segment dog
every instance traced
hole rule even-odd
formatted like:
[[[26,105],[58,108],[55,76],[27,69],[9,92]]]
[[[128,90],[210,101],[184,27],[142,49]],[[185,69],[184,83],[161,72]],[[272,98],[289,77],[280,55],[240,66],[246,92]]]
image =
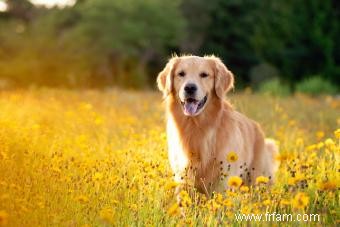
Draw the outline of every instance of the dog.
[[[194,186],[197,190],[209,196],[213,192],[222,192],[229,188],[227,184],[229,176],[240,176],[245,184],[254,184],[257,176],[267,176],[273,183],[275,171],[278,167],[275,157],[278,152],[278,148],[274,141],[265,138],[259,124],[236,111],[225,98],[226,93],[234,87],[234,75],[223,63],[218,57],[212,56],[201,57],[197,56],[186,55],[184,56],[175,56],[170,59],[163,70],[158,74],[157,83],[159,90],[163,92],[163,96],[166,107],[168,154],[170,164],[174,174],[174,181],[181,185],[185,184]],[[236,155],[233,162],[229,162],[226,158],[230,152]]]

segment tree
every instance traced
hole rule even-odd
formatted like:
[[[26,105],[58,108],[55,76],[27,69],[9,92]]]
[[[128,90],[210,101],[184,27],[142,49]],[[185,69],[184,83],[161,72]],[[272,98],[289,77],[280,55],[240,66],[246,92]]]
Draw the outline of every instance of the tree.
[[[148,77],[153,78],[157,75],[148,76],[148,70],[155,59],[166,59],[170,49],[178,47],[183,33],[184,20],[180,12],[179,1],[164,0],[150,0],[146,1],[140,0],[95,0],[87,1],[79,1],[73,7],[62,9],[55,8],[51,9],[38,9],[33,20],[26,24],[13,20],[4,23],[4,30],[0,30],[0,76],[11,80],[20,85],[32,83],[54,86],[65,85],[114,85],[129,87],[137,87],[148,86]]]
[[[6,0],[6,3],[8,7],[7,13],[12,17],[23,20],[23,21],[27,22],[31,20],[33,15],[34,7],[32,3],[27,0]]]
[[[339,8],[334,7],[331,1],[314,0],[310,1],[306,5],[305,1],[297,1],[283,1],[277,6],[278,10],[272,7],[271,14],[267,13],[263,25],[257,35],[263,37],[263,46],[256,46],[263,58],[280,68],[281,73],[284,78],[292,83],[314,75],[321,75],[325,78],[336,82],[336,78],[339,78],[340,73],[337,69],[336,50],[339,45],[337,41],[339,38]],[[268,10],[268,7],[262,5],[262,12]],[[275,6],[273,1],[267,1]],[[269,27],[272,29],[265,30]]]
[[[212,20],[206,31],[206,38],[200,52],[210,54],[215,54],[221,57],[230,68],[238,77],[238,83],[249,82],[248,72],[251,67],[259,62],[252,45],[252,37],[255,31],[256,11],[259,7],[259,1],[241,1],[233,0],[229,1],[220,0],[216,1],[213,9],[210,13]]]
[[[340,80],[339,59],[339,33],[340,9],[338,1],[311,0],[307,3],[301,0],[266,0],[262,1],[242,0],[219,0],[214,2],[214,9],[210,11],[211,22],[206,31],[204,43],[200,50],[201,53],[215,53],[222,57],[226,63],[245,83],[249,83],[249,73],[254,66],[261,64],[268,64],[276,67],[282,79],[292,84],[306,77],[320,75],[339,84]]]
[[[146,78],[145,73],[147,67],[150,62],[155,56],[160,55],[164,56],[169,48],[178,46],[180,41],[184,22],[179,10],[179,1],[168,0],[164,1],[158,0],[151,0],[147,1],[139,0],[94,0],[85,2],[77,6],[77,10],[80,15],[80,19],[71,32],[70,37],[73,41],[75,38],[81,47],[92,53],[88,55],[96,56],[93,61],[97,69],[95,73],[103,75],[107,78],[113,78],[114,82],[119,83],[138,81],[138,83],[144,83]],[[127,76],[125,71],[137,78],[129,80],[125,78]],[[138,84],[124,84],[135,86]]]

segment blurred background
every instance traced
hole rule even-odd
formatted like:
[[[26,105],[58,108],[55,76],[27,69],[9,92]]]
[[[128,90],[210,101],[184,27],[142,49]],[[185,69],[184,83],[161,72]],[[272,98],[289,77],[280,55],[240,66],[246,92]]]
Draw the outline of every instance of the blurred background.
[[[250,0],[216,0],[212,1],[198,0],[0,0],[0,89],[19,87],[41,87],[99,88],[116,86],[126,88],[142,89],[155,88],[155,78],[172,54],[190,53],[195,55],[214,54],[222,58],[223,62],[236,74],[237,89],[250,87],[254,90],[283,95],[287,95],[293,92],[303,92],[311,94],[335,94],[339,92],[340,78],[340,0],[264,0],[260,1]]]

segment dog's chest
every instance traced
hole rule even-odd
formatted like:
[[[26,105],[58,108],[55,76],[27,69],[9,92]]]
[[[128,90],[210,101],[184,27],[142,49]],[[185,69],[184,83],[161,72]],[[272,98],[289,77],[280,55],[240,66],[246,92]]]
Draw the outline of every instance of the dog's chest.
[[[209,162],[213,159],[216,153],[216,134],[215,130],[211,129],[208,129],[202,136],[202,137],[199,142],[200,145],[199,146],[197,149],[197,153],[199,154],[200,158],[201,165],[203,165],[203,167],[206,167]],[[193,143],[195,143],[194,140]]]
[[[216,140],[216,132],[211,128],[204,131],[191,126],[191,130],[179,129],[170,118],[167,125],[168,143],[170,164],[175,172],[178,171],[182,172],[186,169],[192,168],[197,170],[197,174],[203,175],[212,163],[216,154],[217,145]]]

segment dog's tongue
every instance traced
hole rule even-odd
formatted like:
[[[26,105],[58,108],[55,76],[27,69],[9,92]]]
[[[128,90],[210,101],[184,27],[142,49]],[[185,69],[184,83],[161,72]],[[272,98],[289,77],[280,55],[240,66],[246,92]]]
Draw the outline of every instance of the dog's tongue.
[[[184,111],[186,115],[194,115],[196,113],[198,106],[198,102],[185,102],[184,107]]]

